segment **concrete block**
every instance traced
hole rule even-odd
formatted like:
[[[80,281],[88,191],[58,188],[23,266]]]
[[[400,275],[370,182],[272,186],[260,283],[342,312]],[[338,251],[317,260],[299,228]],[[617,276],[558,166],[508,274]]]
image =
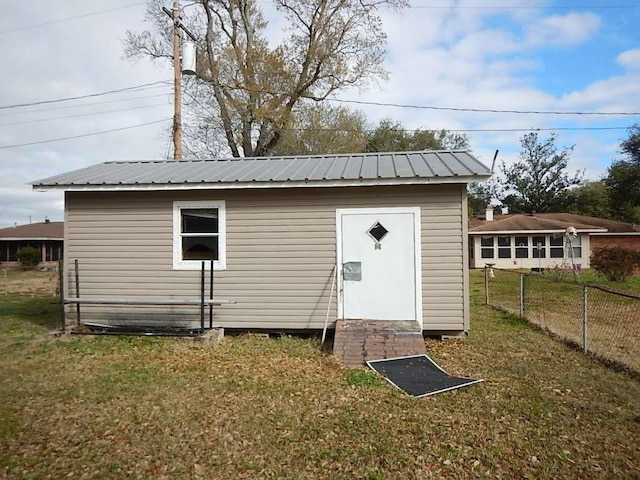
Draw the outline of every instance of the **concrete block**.
[[[194,343],[201,344],[206,346],[214,344],[220,342],[224,337],[224,330],[221,326],[207,331],[201,335],[193,338]]]

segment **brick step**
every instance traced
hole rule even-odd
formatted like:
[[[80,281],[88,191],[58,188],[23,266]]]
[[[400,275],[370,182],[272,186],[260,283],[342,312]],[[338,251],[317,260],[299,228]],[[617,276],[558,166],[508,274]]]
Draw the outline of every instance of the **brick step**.
[[[424,339],[418,322],[399,321],[357,320],[337,320],[336,325],[333,350],[333,354],[345,364],[351,366],[364,365],[366,361],[420,354],[426,354]]]

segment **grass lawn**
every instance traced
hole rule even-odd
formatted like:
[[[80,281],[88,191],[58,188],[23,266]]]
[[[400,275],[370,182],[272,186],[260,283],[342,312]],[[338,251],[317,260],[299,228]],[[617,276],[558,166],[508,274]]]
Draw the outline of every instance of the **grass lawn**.
[[[592,272],[581,275],[579,284],[571,274],[561,283],[552,272],[545,272],[544,276],[527,274],[523,277],[525,297],[524,314],[528,321],[550,331],[559,336],[578,345],[583,345],[583,324],[584,284],[599,284],[609,289],[626,293],[622,296],[597,288],[587,288],[588,350],[594,354],[640,373],[640,277],[629,277],[624,283],[605,283]],[[489,301],[491,305],[517,315],[520,315],[520,271],[493,269],[494,276],[489,279]],[[473,270],[471,274],[471,285],[484,297],[484,270]]]
[[[363,371],[346,369],[320,350],[317,340],[287,337],[267,339],[252,335],[230,337],[212,347],[196,346],[183,339],[118,337],[51,338],[46,332],[57,325],[58,306],[45,297],[0,295],[0,478],[14,479],[71,478],[129,479],[286,478],[297,479],[550,478],[640,478],[640,380],[609,369],[507,315],[483,307],[482,285],[472,284],[472,335],[465,341],[427,341],[428,352],[450,373],[484,378],[487,382],[425,399],[412,399]]]

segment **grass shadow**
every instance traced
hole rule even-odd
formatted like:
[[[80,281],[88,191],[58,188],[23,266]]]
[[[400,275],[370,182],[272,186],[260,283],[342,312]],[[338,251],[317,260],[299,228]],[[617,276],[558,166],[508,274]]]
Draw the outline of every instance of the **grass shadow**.
[[[0,297],[0,317],[14,317],[38,327],[49,329],[56,329],[61,327],[61,313],[60,304],[57,298],[52,296],[30,296],[15,294],[7,294]]]

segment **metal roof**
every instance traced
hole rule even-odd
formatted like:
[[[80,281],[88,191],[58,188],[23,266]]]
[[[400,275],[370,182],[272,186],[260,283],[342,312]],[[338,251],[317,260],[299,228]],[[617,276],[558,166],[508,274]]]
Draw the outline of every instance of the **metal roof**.
[[[107,162],[36,181],[32,185],[37,189],[50,189],[59,188],[69,190],[128,189],[225,188],[254,188],[267,187],[384,185],[432,183],[463,183],[486,180],[492,174],[487,167],[466,151],[424,151],[420,152],[375,153],[305,156],[229,158],[222,159]]]

